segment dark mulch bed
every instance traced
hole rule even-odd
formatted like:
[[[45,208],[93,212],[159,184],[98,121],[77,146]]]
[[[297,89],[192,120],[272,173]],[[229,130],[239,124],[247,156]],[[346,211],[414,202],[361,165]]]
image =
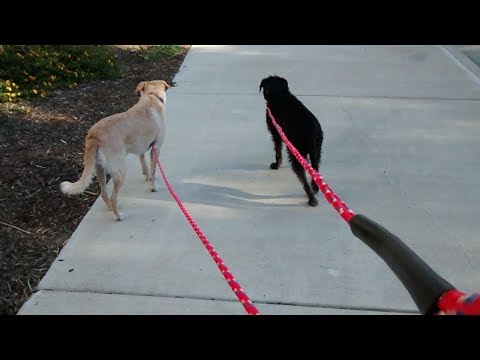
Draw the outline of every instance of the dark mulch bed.
[[[84,139],[89,127],[103,117],[126,110],[139,100],[134,91],[139,81],[162,79],[172,84],[172,79],[178,71],[189,48],[183,45],[183,53],[168,60],[145,61],[132,50],[123,46],[115,48],[119,64],[126,76],[120,79],[88,83],[73,90],[56,90],[45,99],[25,101],[15,104],[0,104],[0,315],[15,314],[32,293],[61,249],[96,199],[99,192],[98,186],[94,181],[85,194],[68,198],[59,191],[59,182],[66,180],[73,181],[82,171]],[[21,105],[30,110],[28,114],[17,111]]]

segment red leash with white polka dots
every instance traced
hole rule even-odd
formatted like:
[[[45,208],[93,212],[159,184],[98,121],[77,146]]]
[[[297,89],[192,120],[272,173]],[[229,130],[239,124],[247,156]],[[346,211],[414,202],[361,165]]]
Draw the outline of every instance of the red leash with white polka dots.
[[[170,193],[175,200],[195,232],[198,236],[215,262],[234,293],[249,315],[259,315],[259,311],[255,307],[250,299],[230,272],[228,268],[224,263],[206,237],[200,229],[179,198],[169,183],[162,167],[159,161],[157,152],[152,144],[152,150],[154,153],[159,169],[166,185]]]

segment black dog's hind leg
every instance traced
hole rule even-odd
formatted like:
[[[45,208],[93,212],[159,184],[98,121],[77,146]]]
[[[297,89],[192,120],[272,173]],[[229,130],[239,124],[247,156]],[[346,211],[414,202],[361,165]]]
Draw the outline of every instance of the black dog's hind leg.
[[[308,197],[308,204],[313,207],[317,206],[318,205],[318,201],[315,197],[313,192],[308,183],[305,172],[304,168],[302,166],[292,154],[291,154],[289,150],[288,153],[291,164],[292,169],[302,184],[305,191]],[[302,154],[303,158],[304,157],[306,156]]]
[[[309,154],[310,158],[311,166],[318,172],[321,156],[321,150],[320,146],[319,146],[315,148],[313,152]],[[318,185],[317,185],[313,179],[311,181],[311,187],[313,191],[314,194],[318,193],[319,189]]]
[[[274,144],[275,156],[275,162],[271,163],[270,166],[271,169],[277,169],[281,166],[282,162],[282,140],[276,129],[271,121],[267,113],[266,117],[267,125],[272,137],[272,140]]]

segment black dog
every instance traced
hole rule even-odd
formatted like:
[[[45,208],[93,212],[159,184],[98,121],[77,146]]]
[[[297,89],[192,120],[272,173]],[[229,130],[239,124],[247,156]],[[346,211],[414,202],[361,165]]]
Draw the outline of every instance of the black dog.
[[[260,92],[263,87],[263,94],[275,119],[282,129],[287,137],[303,157],[307,158],[307,154],[309,155],[311,166],[318,171],[321,158],[321,150],[323,139],[323,132],[319,123],[315,116],[289,91],[288,82],[283,78],[276,76],[269,76],[261,81],[260,86]],[[308,197],[308,202],[310,206],[317,206],[318,202],[314,195],[319,189],[316,183],[312,179],[311,183],[312,187],[311,189],[307,181],[305,171],[302,166],[287,148],[292,169],[302,184],[305,191]],[[282,160],[282,141],[267,112],[266,117],[267,126],[272,136],[275,152],[275,162],[270,165],[270,169],[277,169],[281,166]]]

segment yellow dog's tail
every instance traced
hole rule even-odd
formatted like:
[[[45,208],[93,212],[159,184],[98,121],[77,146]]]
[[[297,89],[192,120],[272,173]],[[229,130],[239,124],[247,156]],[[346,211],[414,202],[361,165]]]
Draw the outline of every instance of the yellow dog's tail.
[[[84,160],[84,169],[82,174],[78,181],[74,183],[72,183],[65,181],[60,184],[61,191],[66,194],[72,195],[81,193],[90,185],[95,169],[96,162],[96,158],[99,146],[97,139],[92,139],[87,137],[85,145]]]

